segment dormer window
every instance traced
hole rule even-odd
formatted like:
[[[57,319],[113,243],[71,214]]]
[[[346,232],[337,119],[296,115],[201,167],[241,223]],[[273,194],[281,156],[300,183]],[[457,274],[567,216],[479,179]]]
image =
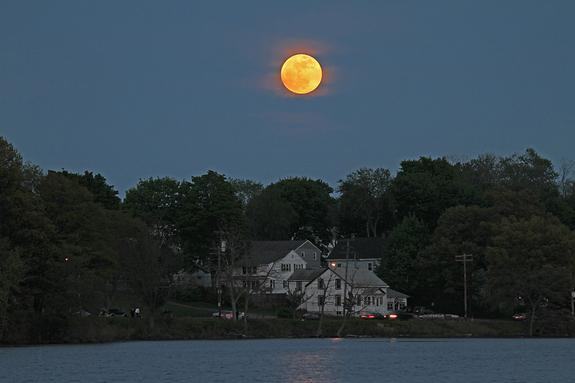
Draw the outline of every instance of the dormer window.
[[[317,252],[313,252],[313,260],[317,260]]]
[[[371,262],[369,262],[368,265],[368,270],[371,271],[373,270],[373,267]]]
[[[304,258],[305,258],[305,253],[303,250],[301,253],[301,257]]]

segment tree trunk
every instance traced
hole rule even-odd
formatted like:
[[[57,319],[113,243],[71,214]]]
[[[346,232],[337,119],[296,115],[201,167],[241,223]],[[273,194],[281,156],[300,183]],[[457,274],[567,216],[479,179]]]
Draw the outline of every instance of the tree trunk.
[[[533,332],[534,324],[535,320],[536,306],[531,307],[531,311],[529,319],[529,336],[531,337],[533,336]]]
[[[244,313],[243,322],[244,332],[244,336],[247,336],[248,334],[248,324],[247,319],[249,300],[249,294],[246,294],[245,298],[244,299]]]

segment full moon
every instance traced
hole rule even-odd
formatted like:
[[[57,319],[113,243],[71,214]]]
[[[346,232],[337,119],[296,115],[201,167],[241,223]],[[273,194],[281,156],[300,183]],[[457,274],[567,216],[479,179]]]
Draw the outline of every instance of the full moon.
[[[296,54],[287,59],[282,66],[281,71],[281,79],[285,87],[290,91],[297,94],[307,94],[315,90],[321,82],[322,78],[322,69],[318,61],[312,56],[305,54]]]

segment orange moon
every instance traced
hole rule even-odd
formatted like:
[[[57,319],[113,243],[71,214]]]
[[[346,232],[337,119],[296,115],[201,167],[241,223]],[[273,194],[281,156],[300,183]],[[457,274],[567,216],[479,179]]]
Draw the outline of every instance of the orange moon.
[[[305,54],[297,54],[288,58],[283,64],[281,70],[281,80],[285,87],[290,91],[297,94],[307,94],[314,91],[320,84],[322,79],[322,68],[318,61],[312,56]]]

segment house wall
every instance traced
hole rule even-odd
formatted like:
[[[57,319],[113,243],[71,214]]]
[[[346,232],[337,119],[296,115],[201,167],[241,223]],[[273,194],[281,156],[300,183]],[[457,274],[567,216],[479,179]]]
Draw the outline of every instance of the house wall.
[[[344,259],[333,259],[328,261],[329,268],[336,271],[340,271],[345,270],[347,262],[349,265],[349,270],[356,269],[368,270],[375,272],[381,261],[377,259],[352,259],[348,260]]]
[[[255,277],[265,277],[266,281],[263,287],[266,293],[277,294],[286,294],[288,289],[287,281],[294,271],[298,269],[307,269],[307,263],[299,254],[294,251],[290,251],[287,255],[273,263],[260,265],[258,266],[255,274],[250,272],[248,268],[246,271],[248,275]],[[246,275],[244,272],[243,267],[238,267],[234,273],[235,275],[239,276]]]
[[[386,314],[394,310],[388,310],[387,293],[387,288],[382,288],[383,292],[380,291],[367,293],[368,289],[370,292],[373,288],[355,288],[351,291],[356,300],[358,295],[361,295],[361,305],[354,305],[353,310],[356,315],[364,312]],[[329,270],[320,276],[324,281],[327,290],[325,294],[324,314],[329,315],[343,315],[344,292],[346,291],[343,280],[341,281],[340,288],[337,288],[337,281],[340,277]],[[310,283],[306,286],[302,282],[305,292],[303,302],[299,308],[310,312],[321,312],[320,296],[324,296],[324,290],[319,289],[318,278]],[[297,287],[297,281],[290,281],[290,290],[295,291]],[[347,288],[348,294],[350,287],[348,284]],[[369,296],[369,304],[366,298]]]
[[[321,266],[321,250],[310,242],[311,241],[306,241],[306,242],[296,249],[295,248],[296,253],[302,257],[302,259],[306,261],[308,269],[319,269]]]

